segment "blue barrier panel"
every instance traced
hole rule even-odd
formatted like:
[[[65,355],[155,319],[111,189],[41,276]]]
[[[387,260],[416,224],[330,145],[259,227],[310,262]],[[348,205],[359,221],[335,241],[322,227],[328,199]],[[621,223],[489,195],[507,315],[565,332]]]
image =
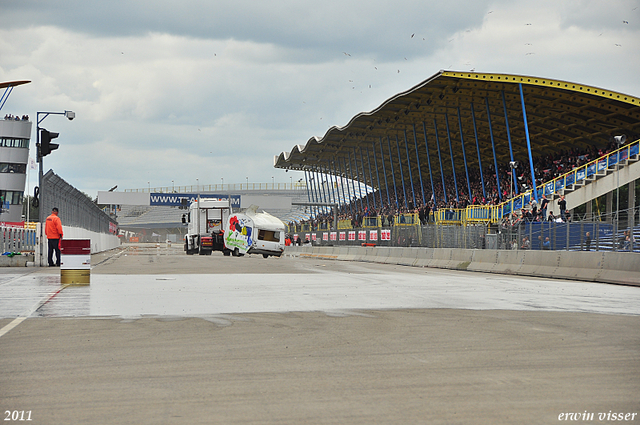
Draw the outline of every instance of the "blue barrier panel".
[[[605,158],[597,162],[597,171],[600,172],[606,170],[607,166],[608,163],[607,158]]]
[[[531,249],[536,250],[566,250],[568,244],[569,250],[585,250],[585,245],[586,233],[590,232],[591,241],[590,250],[595,252],[598,239],[600,243],[600,249],[609,249],[611,244],[613,224],[607,223],[585,222],[568,223],[546,222],[523,223],[520,231],[521,237],[527,237],[531,236]],[[549,238],[549,246],[544,248],[543,244],[547,237]],[[567,234],[567,227],[569,227],[569,231]]]
[[[572,173],[566,176],[566,186],[570,186],[574,184],[575,182],[575,173]]]
[[[627,148],[628,149],[624,149],[618,152],[619,161],[622,161],[628,159],[629,155],[629,149]]]
[[[550,195],[554,193],[554,183],[553,181],[548,183],[545,186],[545,195]]]
[[[514,211],[515,211],[519,210],[523,208],[523,201],[521,197],[515,199],[513,203],[514,203]]]

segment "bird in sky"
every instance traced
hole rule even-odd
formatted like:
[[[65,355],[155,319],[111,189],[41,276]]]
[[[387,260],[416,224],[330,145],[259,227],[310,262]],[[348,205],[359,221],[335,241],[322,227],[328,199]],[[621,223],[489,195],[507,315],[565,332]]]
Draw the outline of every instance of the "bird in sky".
[[[346,52],[342,52],[345,54],[343,55],[350,56],[352,55]]]
[[[621,44],[617,44],[616,42],[615,46],[620,47],[622,47]]]
[[[623,20],[622,22],[625,24],[628,24],[628,21]]]
[[[415,33],[411,35],[411,38],[413,38],[415,34]]]

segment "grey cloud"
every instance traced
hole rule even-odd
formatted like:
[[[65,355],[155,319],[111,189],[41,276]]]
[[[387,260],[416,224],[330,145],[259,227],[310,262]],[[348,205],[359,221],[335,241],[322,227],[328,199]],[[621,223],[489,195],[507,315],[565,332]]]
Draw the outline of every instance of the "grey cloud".
[[[211,2],[191,0],[181,1],[129,1],[121,0],[90,2],[79,0],[56,2],[29,0],[10,0],[5,3],[0,21],[5,28],[47,25],[57,26],[98,37],[137,36],[155,32],[205,39],[232,39],[273,44],[292,49],[313,49],[314,55],[291,56],[291,60],[323,60],[348,50],[353,56],[375,55],[380,60],[392,60],[401,57],[428,53],[441,44],[452,33],[480,25],[488,7],[489,1],[464,2],[459,0],[447,2],[423,1],[372,1],[364,3],[359,1],[275,1],[228,0]]]

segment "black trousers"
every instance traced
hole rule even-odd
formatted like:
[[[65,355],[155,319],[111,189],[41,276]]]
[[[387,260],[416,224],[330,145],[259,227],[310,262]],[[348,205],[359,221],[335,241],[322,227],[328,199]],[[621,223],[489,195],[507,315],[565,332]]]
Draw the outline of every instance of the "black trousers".
[[[53,253],[55,250],[56,256],[56,261],[55,265],[60,266],[60,256],[59,239],[48,239],[48,262],[49,266],[54,266],[53,257]]]

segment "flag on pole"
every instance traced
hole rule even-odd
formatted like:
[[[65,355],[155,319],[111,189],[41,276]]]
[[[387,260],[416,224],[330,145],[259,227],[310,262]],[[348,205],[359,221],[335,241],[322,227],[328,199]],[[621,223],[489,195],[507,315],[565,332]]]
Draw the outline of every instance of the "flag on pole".
[[[29,169],[31,170],[35,170],[37,169],[37,165],[35,160],[31,157],[29,157]]]

